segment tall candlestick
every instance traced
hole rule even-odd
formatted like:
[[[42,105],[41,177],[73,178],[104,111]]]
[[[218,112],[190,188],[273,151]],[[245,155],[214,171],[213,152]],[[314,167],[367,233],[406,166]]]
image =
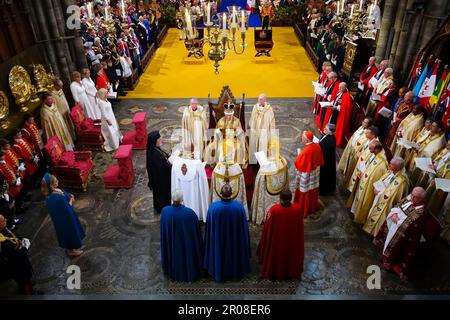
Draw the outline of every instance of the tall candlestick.
[[[125,5],[124,0],[121,0],[122,11],[122,15],[125,19],[126,15],[125,10]]]
[[[109,0],[105,0],[105,20],[108,21],[109,19],[108,13],[109,5]]]
[[[235,27],[237,15],[236,9],[237,8],[233,7],[232,19],[232,23]]]
[[[87,7],[89,19],[92,19],[93,18],[92,5],[93,5],[92,2],[88,2],[90,3],[87,3]]]
[[[360,0],[359,12],[360,11],[362,11],[363,4],[363,0]]]
[[[190,16],[188,12],[186,12],[186,26],[188,38],[191,39],[193,38],[192,25]]]
[[[210,8],[211,10],[210,6],[210,2],[208,2],[207,5],[206,9],[207,21],[207,25],[211,24],[210,23]]]
[[[242,32],[245,28],[245,19],[244,10],[241,10],[241,26]]]
[[[373,8],[373,4],[372,3],[369,7],[369,17],[373,16],[372,15]]]
[[[351,6],[350,18],[352,18],[353,17],[354,5],[353,3]]]
[[[345,10],[345,0],[342,0],[342,5],[341,10],[344,14]]]
[[[340,3],[338,1],[337,6],[336,11],[337,9],[336,13],[338,17],[339,15],[340,7]]]
[[[226,14],[224,11],[223,16],[223,23],[222,21],[223,27],[223,31],[225,34],[226,28]]]

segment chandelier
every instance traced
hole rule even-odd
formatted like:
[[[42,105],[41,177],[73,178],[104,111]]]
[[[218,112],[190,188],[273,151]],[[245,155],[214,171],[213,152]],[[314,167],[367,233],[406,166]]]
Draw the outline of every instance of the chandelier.
[[[186,47],[189,51],[188,56],[193,56],[198,59],[203,59],[203,48],[204,44],[208,44],[210,48],[208,51],[208,57],[214,64],[215,74],[219,74],[219,62],[224,60],[227,51],[232,50],[238,55],[243,54],[247,45],[246,40],[246,35],[248,28],[248,23],[250,11],[246,10],[242,10],[240,6],[227,6],[228,12],[213,14],[210,2],[204,6],[203,13],[204,25],[208,33],[204,35],[203,39],[199,39],[199,28],[196,27],[197,17],[189,14],[188,9],[185,14],[183,26],[186,37],[185,41]],[[240,33],[240,41],[237,39]]]

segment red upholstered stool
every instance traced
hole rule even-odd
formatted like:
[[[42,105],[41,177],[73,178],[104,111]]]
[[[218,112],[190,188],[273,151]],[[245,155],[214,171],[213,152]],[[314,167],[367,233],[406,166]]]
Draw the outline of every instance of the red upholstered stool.
[[[122,144],[129,144],[133,145],[133,149],[138,150],[146,150],[147,139],[146,118],[146,112],[137,112],[134,116],[132,121],[135,126],[135,130],[131,130],[124,133]]]
[[[103,179],[104,179],[105,188],[131,188],[133,184],[134,178],[134,171],[132,159],[132,150],[133,146],[130,144],[125,145],[121,145],[116,152],[114,158],[117,159],[117,164],[112,164],[105,170]]]

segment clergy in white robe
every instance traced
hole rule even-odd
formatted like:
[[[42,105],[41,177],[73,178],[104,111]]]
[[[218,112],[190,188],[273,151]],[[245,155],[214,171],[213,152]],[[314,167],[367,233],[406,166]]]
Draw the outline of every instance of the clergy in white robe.
[[[256,164],[255,152],[265,152],[267,156],[271,156],[269,150],[268,146],[276,128],[275,125],[275,119],[272,107],[267,103],[265,94],[260,94],[258,98],[258,103],[254,105],[251,115],[250,121],[249,152],[249,164]]]
[[[90,70],[88,69],[83,69],[83,75],[82,84],[86,90],[87,97],[90,102],[90,103],[92,107],[93,105],[96,116],[101,115],[101,111],[99,109],[97,105],[96,96],[97,98],[97,90],[96,86],[94,82],[90,76]],[[96,118],[99,119],[101,118]]]
[[[43,136],[46,141],[53,136],[57,136],[64,145],[66,149],[72,149],[74,145],[70,132],[57,107],[55,103],[52,95],[48,94],[44,94],[43,99],[44,102],[41,108],[40,113],[41,124],[43,132]]]
[[[171,191],[179,190],[183,193],[184,201],[184,205],[192,209],[201,221],[206,222],[208,207],[208,194],[209,196],[208,182],[205,170],[205,163],[203,163],[199,160],[186,157],[184,158],[177,156],[173,160],[171,179]]]
[[[121,133],[110,102],[107,100],[107,96],[108,92],[106,89],[100,89],[97,94],[97,103],[99,108],[101,112],[101,131],[105,141],[104,146],[105,151],[109,152],[115,150],[117,150],[123,137]]]
[[[246,211],[247,219],[249,218],[245,182],[243,172],[241,168],[238,163],[228,164],[224,162],[218,162],[213,171],[211,179],[211,186],[209,202],[211,203],[217,201],[221,201],[221,191],[223,186],[228,183],[231,187],[232,191],[232,199],[241,202]]]
[[[182,145],[185,147],[193,148],[194,155],[195,159],[202,160],[204,149],[206,145],[207,139],[207,131],[208,127],[207,123],[206,112],[203,106],[199,106],[196,98],[192,98],[190,101],[190,105],[186,107],[183,113],[182,122]]]
[[[54,82],[54,87],[50,93],[54,99],[54,102],[66,125],[70,133],[73,140],[77,140],[76,139],[75,129],[72,120],[70,116],[70,108],[67,100],[63,90],[63,81],[57,78]]]
[[[86,92],[86,88],[84,86],[81,81],[81,74],[78,72],[73,72],[72,77],[73,81],[70,86],[73,98],[75,103],[79,103],[82,107],[86,116],[93,119],[101,119],[101,114],[97,107],[91,104],[91,102],[88,97]]]
[[[251,210],[251,221],[257,224],[261,224],[265,222],[268,211],[271,207],[279,202],[279,195],[283,189],[289,184],[288,173],[288,168],[286,160],[280,156],[276,162],[271,160],[269,164],[260,166],[260,168],[256,177],[254,187]]]

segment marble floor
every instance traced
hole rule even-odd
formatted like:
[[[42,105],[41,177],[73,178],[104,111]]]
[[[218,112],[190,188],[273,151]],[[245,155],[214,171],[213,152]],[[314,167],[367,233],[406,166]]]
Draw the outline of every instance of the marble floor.
[[[154,214],[152,206],[152,194],[147,187],[147,177],[145,167],[145,151],[134,151],[133,159],[136,173],[133,188],[120,190],[104,189],[102,180],[103,170],[113,161],[110,153],[95,153],[95,171],[92,176],[86,193],[73,190],[77,199],[75,206],[87,234],[84,244],[84,253],[81,257],[70,260],[65,254],[64,250],[58,247],[52,223],[46,212],[43,196],[35,189],[31,203],[17,234],[31,239],[32,245],[29,254],[35,270],[36,289],[52,298],[129,297],[144,297],[164,299],[181,298],[255,298],[296,299],[308,297],[323,297],[374,296],[426,294],[450,294],[450,248],[446,243],[440,242],[421,246],[419,252],[417,279],[409,283],[402,282],[395,275],[381,271],[381,290],[368,290],[366,283],[368,276],[366,272],[368,265],[379,265],[380,256],[359,226],[353,223],[348,211],[343,207],[346,194],[341,190],[334,196],[320,198],[325,207],[318,219],[305,221],[305,269],[301,281],[290,281],[274,282],[259,279],[260,267],[254,254],[251,261],[252,271],[243,281],[235,282],[215,283],[211,278],[205,278],[195,283],[176,283],[164,277],[160,265],[159,216]],[[184,105],[189,99],[142,99],[138,100],[122,100],[115,109],[122,131],[132,129],[131,120],[135,112],[142,110],[148,112],[148,130],[161,130],[166,149],[170,147],[168,141],[173,130],[179,126]],[[294,174],[292,163],[298,147],[301,132],[306,129],[313,130],[314,125],[310,113],[310,99],[286,99],[270,100],[274,108],[282,145],[281,152],[290,165],[291,185]],[[81,268],[81,290],[67,290],[67,267],[73,263]],[[0,297],[12,297],[17,293],[15,283],[10,281],[0,283]],[[260,226],[250,225],[252,252],[256,252],[261,230]],[[247,106],[247,120],[250,115],[251,107]],[[255,101],[248,101],[249,106]]]

